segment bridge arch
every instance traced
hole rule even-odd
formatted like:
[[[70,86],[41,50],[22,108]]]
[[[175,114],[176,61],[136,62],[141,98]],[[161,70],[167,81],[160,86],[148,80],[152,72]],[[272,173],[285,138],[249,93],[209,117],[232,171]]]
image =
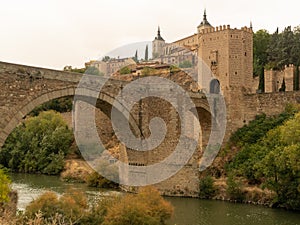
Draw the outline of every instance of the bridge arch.
[[[1,130],[0,137],[0,148],[3,146],[6,140],[9,135],[22,121],[32,110],[38,106],[50,101],[56,99],[64,97],[74,96],[75,92],[75,87],[66,87],[68,88],[59,89],[48,92],[37,96],[32,99],[27,99],[20,104],[22,106],[11,109],[11,113],[4,118],[3,119],[6,124],[3,130]],[[115,104],[115,98],[106,93],[101,92],[98,98],[96,107],[100,109],[105,114],[110,118],[110,111],[103,108],[101,109],[101,106],[103,103],[113,107],[114,104],[116,109],[121,113],[125,111],[129,114],[129,123],[135,135],[141,135],[140,129],[135,120],[127,109],[121,104]],[[85,100],[84,95],[80,100]]]

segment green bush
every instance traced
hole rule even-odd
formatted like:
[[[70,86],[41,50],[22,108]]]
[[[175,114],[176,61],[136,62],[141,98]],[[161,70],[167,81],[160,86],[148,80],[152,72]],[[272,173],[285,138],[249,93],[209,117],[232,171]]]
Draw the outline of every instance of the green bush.
[[[141,73],[143,76],[147,76],[156,74],[157,70],[153,68],[148,67],[144,67],[141,72]]]
[[[170,73],[175,73],[181,71],[180,68],[174,65],[171,65],[170,68]]]
[[[45,111],[53,110],[61,113],[68,112],[70,112],[72,109],[72,98],[70,97],[62,97],[64,98],[60,98],[52,100],[41,105],[35,108],[29,115],[32,116],[38,116],[40,112]]]
[[[263,188],[267,188],[275,193],[275,196],[273,200],[274,205],[286,208],[296,209],[300,209],[300,193],[299,189],[300,185],[300,168],[299,164],[300,152],[300,113],[297,113],[294,117],[285,121],[283,125],[277,126],[269,131],[260,139],[256,143],[244,145],[236,155],[234,159],[227,165],[227,173],[234,173],[239,177],[247,178],[248,183],[255,184],[261,184]],[[238,184],[235,183],[234,180],[229,179],[229,193],[233,196],[239,196]]]
[[[281,125],[286,121],[289,119],[293,118],[294,114],[299,111],[298,106],[290,105],[288,105],[283,113],[280,114],[276,116],[272,116],[268,117],[265,114],[257,115],[254,120],[249,122],[249,124],[239,129],[230,137],[230,142],[229,140],[230,145],[240,146],[244,146],[248,144],[253,144],[257,142],[263,138],[269,130],[276,128],[276,127]]]
[[[213,197],[216,193],[216,189],[214,185],[214,181],[212,177],[211,176],[207,176],[201,179],[200,178],[199,187],[200,191],[199,193],[199,197],[202,198],[209,198]]]
[[[63,169],[65,156],[68,152],[73,140],[73,133],[67,126],[60,114],[53,111],[46,111],[48,112],[43,112],[38,116],[27,119],[23,124],[18,127],[10,134],[0,152],[0,163],[14,171],[18,172],[41,173],[52,175],[57,174]]]
[[[9,194],[11,190],[10,186],[11,182],[11,180],[9,178],[1,168],[0,169],[0,210],[1,208],[1,204],[2,204],[9,201]]]
[[[120,69],[120,74],[123,75],[130,74],[131,73],[131,69],[128,67],[126,66]]]
[[[87,181],[88,186],[92,187],[103,188],[117,188],[118,186],[118,184],[114,182],[109,180],[102,176],[97,172],[94,172],[88,176]]]
[[[181,63],[179,65],[180,68],[191,68],[193,66],[191,62],[187,60],[186,60]]]
[[[226,194],[227,192],[228,197],[232,200],[234,200],[238,202],[242,202],[245,198],[245,195],[242,189],[242,182],[235,177],[236,176],[230,175],[227,179],[226,184],[227,182]]]

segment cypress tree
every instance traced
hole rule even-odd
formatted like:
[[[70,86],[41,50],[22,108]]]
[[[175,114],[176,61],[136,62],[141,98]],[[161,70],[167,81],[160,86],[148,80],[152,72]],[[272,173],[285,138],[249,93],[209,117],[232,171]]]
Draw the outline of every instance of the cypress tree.
[[[284,77],[283,80],[281,88],[280,87],[279,92],[285,92],[286,88],[285,81]]]
[[[146,45],[145,54],[145,61],[148,61],[148,45]]]
[[[265,87],[264,76],[264,68],[262,65],[260,69],[259,80],[259,85],[258,90],[262,93],[266,92],[265,91]]]
[[[134,60],[136,62],[138,62],[138,53],[137,49],[135,53]]]

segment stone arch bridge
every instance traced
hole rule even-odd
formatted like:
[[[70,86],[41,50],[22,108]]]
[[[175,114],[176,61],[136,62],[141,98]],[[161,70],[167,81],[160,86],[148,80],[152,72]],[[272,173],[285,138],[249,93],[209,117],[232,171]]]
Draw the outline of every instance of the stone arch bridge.
[[[74,73],[0,62],[0,83],[1,87],[0,96],[0,148],[4,144],[7,137],[20,122],[36,107],[51,100],[63,97],[74,96],[76,88],[83,75]],[[178,136],[180,132],[178,125],[179,118],[171,105],[165,102],[144,102],[141,110],[138,106],[130,113],[130,126],[133,132],[137,136],[149,136],[150,132],[148,127],[150,118],[158,116],[162,118],[166,122],[168,130],[165,139],[152,156],[147,155],[127,149],[127,157],[128,163],[135,165],[147,165],[152,164],[168,156],[177,143]],[[196,106],[201,126],[201,139],[199,145],[199,150],[192,157],[187,165],[174,176],[165,181],[161,182],[158,186],[161,191],[167,195],[176,195],[193,196],[197,195],[198,189],[198,180],[199,172],[198,163],[202,150],[207,144],[211,130],[211,124],[212,118],[209,105],[204,94],[189,92],[190,96]],[[243,95],[239,103],[239,107],[227,105],[227,126],[224,140],[226,141],[232,132],[246,123],[260,113],[265,113],[268,115],[276,114],[282,111],[287,102],[296,103],[300,101],[300,92],[287,92],[285,93],[255,94]],[[117,95],[128,82],[116,80],[109,80],[98,96],[97,107],[106,115],[110,117],[112,106]],[[121,114],[126,108],[118,109]],[[180,99],[178,99],[178,105],[180,105]]]

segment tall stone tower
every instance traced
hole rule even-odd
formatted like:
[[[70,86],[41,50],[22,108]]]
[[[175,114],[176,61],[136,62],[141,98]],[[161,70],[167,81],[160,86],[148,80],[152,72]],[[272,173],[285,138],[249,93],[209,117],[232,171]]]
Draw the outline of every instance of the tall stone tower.
[[[165,41],[161,36],[160,31],[160,27],[158,27],[158,30],[157,35],[153,41],[152,44],[152,57],[153,59],[156,58],[160,57],[163,53],[163,49],[165,45]]]
[[[240,91],[245,92],[243,93],[251,92],[253,77],[253,33],[251,28],[244,27],[240,29],[231,29],[229,25],[226,26],[212,27],[207,20],[206,16],[206,12],[204,12],[204,19],[198,27],[198,55],[209,68],[212,72],[212,74],[219,83],[222,91],[225,96],[229,97],[228,94],[233,92]],[[206,91],[213,92],[213,85]]]
[[[206,92],[212,94],[222,92],[226,102],[227,129],[233,131],[238,127],[242,127],[246,122],[246,118],[247,112],[242,111],[245,109],[244,95],[252,92],[253,88],[253,32],[251,28],[243,27],[240,29],[232,28],[228,25],[214,27],[209,24],[206,17],[206,13],[204,13],[204,17],[202,22],[198,27],[198,32],[197,36],[198,40],[198,56],[210,71],[211,78],[202,80],[202,84]],[[204,71],[199,71],[200,73]]]

